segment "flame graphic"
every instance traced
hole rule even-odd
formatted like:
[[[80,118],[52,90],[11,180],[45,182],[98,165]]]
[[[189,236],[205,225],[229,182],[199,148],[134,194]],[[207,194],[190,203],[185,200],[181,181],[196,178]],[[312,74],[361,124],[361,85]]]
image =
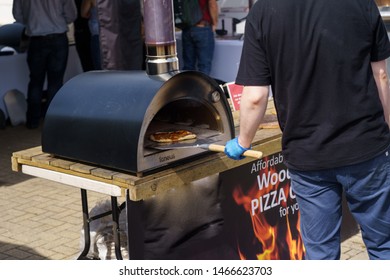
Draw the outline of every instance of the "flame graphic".
[[[233,191],[233,198],[236,204],[244,208],[247,214],[250,216],[254,235],[256,239],[261,245],[261,250],[255,253],[258,260],[275,260],[282,259],[299,260],[304,258],[305,251],[300,234],[299,224],[300,220],[299,211],[293,214],[288,212],[282,218],[278,210],[281,207],[289,207],[288,203],[296,203],[294,198],[290,197],[290,185],[288,181],[283,184],[279,182],[274,185],[271,184],[261,189],[255,183],[245,195],[240,186],[236,186]],[[279,191],[282,187],[286,196],[286,200],[281,201],[277,208],[268,212],[273,212],[273,218],[267,211],[258,211],[253,216],[251,201],[273,191]],[[276,167],[268,167],[258,172],[261,174],[270,172],[269,174],[277,173]],[[239,244],[237,244],[239,256],[243,260],[248,259]]]

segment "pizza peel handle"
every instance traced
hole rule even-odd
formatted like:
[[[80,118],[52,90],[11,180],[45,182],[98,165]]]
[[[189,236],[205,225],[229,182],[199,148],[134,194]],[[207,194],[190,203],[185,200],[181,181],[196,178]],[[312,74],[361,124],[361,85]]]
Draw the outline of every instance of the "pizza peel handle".
[[[263,155],[263,153],[259,151],[252,150],[248,150],[243,153],[244,156],[260,159]],[[221,145],[213,144],[209,144],[207,148],[208,148],[208,150],[216,152],[224,152],[225,146]]]
[[[200,148],[211,151],[216,152],[224,152],[225,146],[216,144],[214,139],[197,139],[195,140],[190,140],[177,143],[155,143],[147,147],[160,150],[182,149],[185,148]],[[252,150],[248,150],[243,153],[244,156],[255,158],[258,159],[262,157],[263,153],[259,151]]]

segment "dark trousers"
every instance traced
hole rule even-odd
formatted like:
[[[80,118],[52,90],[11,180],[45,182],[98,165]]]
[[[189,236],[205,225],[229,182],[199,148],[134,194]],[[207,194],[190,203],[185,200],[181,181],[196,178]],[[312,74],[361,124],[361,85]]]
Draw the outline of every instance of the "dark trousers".
[[[83,29],[75,30],[74,36],[76,49],[84,72],[94,70],[91,53],[90,38],[91,36],[87,25],[86,29]]]
[[[100,70],[102,69],[101,64],[100,44],[100,40],[99,35],[92,35],[91,38],[91,44],[90,42],[91,47],[91,51],[92,59],[94,70]]]
[[[27,61],[30,73],[30,79],[28,87],[28,92],[27,101],[28,105],[27,114],[27,124],[34,125],[38,125],[42,115],[42,101],[45,78],[47,78],[47,103],[48,105],[54,96],[63,84],[63,78],[65,73],[69,51],[68,40],[66,33],[61,34],[53,34],[45,36],[35,36],[31,37],[27,56]]]
[[[201,27],[194,26],[190,28],[182,30],[182,33],[183,62],[184,62],[183,70],[197,70],[206,74],[209,75],[211,71],[213,58],[214,54],[215,43],[214,34],[211,26]]]

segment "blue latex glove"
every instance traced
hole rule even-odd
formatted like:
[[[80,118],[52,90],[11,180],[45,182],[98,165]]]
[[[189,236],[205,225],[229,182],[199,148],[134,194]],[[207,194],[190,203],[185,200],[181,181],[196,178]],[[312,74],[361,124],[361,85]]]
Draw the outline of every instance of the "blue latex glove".
[[[245,148],[241,146],[238,142],[238,137],[235,138],[231,140],[226,143],[224,153],[230,158],[236,160],[240,160],[245,158],[245,157],[241,155],[246,151],[250,149],[251,148]]]

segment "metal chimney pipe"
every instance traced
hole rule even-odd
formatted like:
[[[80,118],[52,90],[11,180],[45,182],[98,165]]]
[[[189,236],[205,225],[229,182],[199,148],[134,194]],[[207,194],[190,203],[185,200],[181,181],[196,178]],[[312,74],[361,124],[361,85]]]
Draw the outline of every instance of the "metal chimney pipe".
[[[144,0],[144,22],[145,34],[146,56],[146,71],[148,75],[159,75],[172,72],[179,70],[179,66],[176,49],[176,43],[174,29],[175,31],[173,16],[173,0]]]

